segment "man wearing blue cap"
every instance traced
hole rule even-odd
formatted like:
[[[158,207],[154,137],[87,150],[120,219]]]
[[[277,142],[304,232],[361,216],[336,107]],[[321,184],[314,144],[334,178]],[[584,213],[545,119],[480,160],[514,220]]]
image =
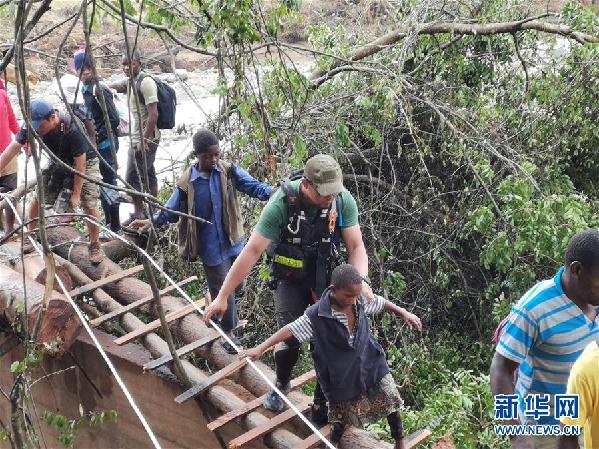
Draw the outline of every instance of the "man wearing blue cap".
[[[100,162],[100,171],[103,181],[109,184],[117,186],[116,166],[111,148],[109,129],[111,130],[112,140],[115,150],[119,149],[119,142],[117,136],[117,132],[120,121],[118,111],[115,105],[113,95],[109,87],[101,83],[99,79],[95,79],[91,60],[85,51],[79,51],[74,54],[74,66],[82,83],[83,98],[87,115],[87,119],[93,122],[95,130],[95,140],[98,151],[104,160]],[[104,211],[106,222],[114,233],[121,230],[119,212],[120,202],[111,200],[112,195],[104,194],[107,190],[101,191],[101,203]],[[99,95],[103,96],[109,123],[106,123]]]
[[[76,123],[78,119],[58,111],[47,101],[39,98],[31,100],[31,122],[33,127],[40,136],[46,147],[60,160],[78,171],[96,179],[100,178],[98,160],[95,150],[88,142]],[[100,216],[97,205],[99,194],[97,185],[75,174],[73,180],[71,200],[71,206],[75,209],[81,205],[86,214],[95,217],[98,221]],[[56,162],[52,161],[43,174],[43,179],[38,182],[38,188],[44,188],[45,203],[50,205],[54,204],[63,186],[64,172]],[[27,129],[24,123],[19,132],[15,135],[15,139],[0,156],[0,171],[10,162],[27,143]],[[90,239],[89,250],[89,258],[92,263],[97,264],[103,260],[104,256],[99,243],[99,227],[95,224],[86,221]],[[39,205],[36,195],[32,201],[29,211],[29,217],[34,220],[39,214]],[[28,226],[31,230],[38,225],[35,220]]]

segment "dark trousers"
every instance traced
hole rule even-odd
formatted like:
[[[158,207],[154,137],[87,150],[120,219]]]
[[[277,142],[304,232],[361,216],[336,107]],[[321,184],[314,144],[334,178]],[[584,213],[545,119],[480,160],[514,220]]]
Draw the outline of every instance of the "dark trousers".
[[[233,257],[224,260],[220,265],[210,266],[203,264],[205,275],[209,290],[213,300],[216,298],[226,276],[236,258],[237,257]],[[222,330],[228,333],[237,326],[239,321],[237,312],[235,291],[227,298],[227,309],[221,321],[221,326]]]
[[[143,167],[145,159],[147,170],[149,186],[149,192],[157,190],[157,178],[154,163],[159,142],[148,142],[148,151],[146,151],[144,159],[144,150],[140,150],[136,151],[137,147],[129,148],[126,176],[126,180],[135,190],[144,191],[141,186],[145,184]]]
[[[108,166],[100,159],[100,172],[102,176],[102,180],[107,183],[112,185],[117,186],[117,177],[113,170],[116,170],[116,165],[110,147],[102,149],[98,150],[102,157],[108,164]],[[112,204],[108,204],[108,203],[102,194],[100,198],[106,221],[112,231],[117,231],[121,229],[120,220],[120,203]],[[115,139],[116,149],[118,151],[118,139]]]
[[[292,322],[303,315],[304,311],[313,303],[311,289],[299,284],[287,281],[279,280],[274,292],[275,312],[279,329]],[[276,347],[274,356],[275,360],[275,368],[277,379],[280,384],[284,385],[290,382],[292,371],[299,357],[301,345],[298,340],[293,337]],[[327,402],[318,382],[314,394],[314,403],[321,404]]]

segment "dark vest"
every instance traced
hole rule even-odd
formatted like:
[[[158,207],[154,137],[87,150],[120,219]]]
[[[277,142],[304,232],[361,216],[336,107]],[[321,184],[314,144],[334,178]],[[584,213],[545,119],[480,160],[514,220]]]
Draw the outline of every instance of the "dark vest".
[[[220,170],[223,222],[224,229],[232,246],[244,236],[243,221],[241,213],[233,176],[233,164],[220,160],[218,164]],[[179,253],[183,259],[191,261],[196,260],[200,252],[197,227],[199,222],[181,216],[178,225],[178,241]],[[195,216],[194,204],[195,194],[193,185],[190,181],[191,167],[189,167],[178,180],[177,185],[181,192],[179,210]]]
[[[362,295],[359,299],[358,315],[355,327],[353,345],[349,345],[349,336],[347,328],[332,315],[328,288],[318,303],[312,305],[305,312],[310,320],[313,331],[313,338],[311,349],[318,381],[327,399],[333,402],[353,400],[374,387],[389,371],[384,351],[380,345],[370,334],[369,323],[364,311]]]

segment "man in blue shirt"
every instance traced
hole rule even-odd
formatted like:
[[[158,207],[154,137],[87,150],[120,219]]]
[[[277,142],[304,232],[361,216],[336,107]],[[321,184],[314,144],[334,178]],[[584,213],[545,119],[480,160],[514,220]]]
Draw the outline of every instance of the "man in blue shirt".
[[[504,330],[499,339],[490,372],[491,387],[494,395],[517,395],[520,404],[519,411],[520,423],[559,425],[554,412],[554,398],[556,394],[565,394],[569,374],[573,364],[586,346],[599,336],[599,318],[596,310],[599,305],[599,230],[580,231],[570,240],[566,251],[565,264],[553,278],[538,283],[517,302],[509,316]],[[532,437],[514,436],[512,440],[512,448],[542,449],[555,448],[557,436],[536,436]],[[501,424],[519,424],[515,419]],[[516,370],[518,379],[514,382]]]
[[[257,181],[238,165],[221,160],[218,138],[213,132],[203,129],[193,135],[193,146],[198,162],[186,170],[177,182],[177,187],[166,204],[167,208],[196,216],[211,223],[203,223],[164,211],[158,212],[153,218],[154,224],[158,226],[178,222],[178,241],[180,254],[186,260],[195,260],[199,257],[203,263],[207,283],[212,297],[216,297],[229,270],[235,259],[240,253],[245,243],[242,217],[236,191],[240,191],[254,198],[264,201],[268,200],[273,190],[271,186]],[[221,322],[222,329],[230,334],[238,322],[234,291],[228,298],[228,309]],[[139,229],[148,229],[150,220],[135,220],[129,227]],[[225,348],[230,352],[235,353],[230,345],[224,344]]]

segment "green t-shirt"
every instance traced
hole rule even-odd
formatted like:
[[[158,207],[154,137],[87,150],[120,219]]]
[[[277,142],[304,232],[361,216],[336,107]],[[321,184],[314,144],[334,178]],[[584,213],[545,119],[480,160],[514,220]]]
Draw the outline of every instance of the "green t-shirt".
[[[280,187],[271,197],[262,211],[255,229],[264,237],[272,241],[278,241],[280,236],[281,229],[288,224],[288,208],[284,193]],[[346,228],[354,226],[358,224],[358,212],[356,202],[350,192],[344,190],[339,195],[342,199],[337,199],[338,211],[337,227],[341,228]],[[321,208],[317,207],[310,207],[305,209],[306,219],[311,220],[320,212]],[[296,180],[290,182],[292,190],[297,196],[301,180]]]

